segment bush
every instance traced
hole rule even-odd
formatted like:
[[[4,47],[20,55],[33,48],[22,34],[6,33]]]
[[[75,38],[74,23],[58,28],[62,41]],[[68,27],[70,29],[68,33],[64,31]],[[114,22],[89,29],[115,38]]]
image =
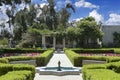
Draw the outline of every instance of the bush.
[[[114,53],[114,49],[82,49],[74,50],[73,48],[73,52],[74,51],[77,53]]]
[[[8,63],[8,60],[4,58],[0,58],[0,63]]]
[[[83,80],[120,80],[120,75],[119,77],[120,73],[119,75],[120,71],[120,62],[110,62],[112,63],[102,64],[97,65],[99,64],[89,65],[87,65],[83,66],[82,71],[83,76],[82,74],[83,77]]]
[[[21,64],[6,64],[0,63],[0,76],[6,74],[8,72],[12,71],[16,71],[27,70],[32,72],[32,77],[31,78],[33,79],[35,75],[35,67],[31,65]],[[1,79],[0,78],[0,80],[1,80]]]
[[[37,52],[42,53],[46,50],[44,50],[40,48],[37,49],[36,47],[36,49],[32,48],[21,48],[23,49],[17,48],[9,48],[7,49],[0,49],[0,53],[2,54],[7,53],[26,53],[36,52],[39,53]]]
[[[14,65],[13,66],[13,70],[15,71],[28,70],[32,72],[32,80],[35,76],[35,67],[31,65],[18,64]]]
[[[0,63],[0,76],[5,74],[10,71],[13,71],[12,65],[8,64],[6,64]]]
[[[13,71],[9,72],[6,74],[0,77],[0,80],[33,80],[32,76],[31,71]]]
[[[10,57],[5,57],[5,60],[6,58],[9,62],[12,61],[19,61],[28,60],[32,60],[36,58],[29,56],[12,56]]]
[[[74,66],[81,66],[82,64],[81,65],[81,60],[78,59],[80,59],[78,54],[77,54],[74,52],[70,50],[67,50],[66,48],[65,52],[67,56],[70,60]]]
[[[110,56],[112,57],[106,57],[106,62],[108,63],[112,62],[116,62],[120,61],[120,57],[114,57]]]
[[[90,69],[86,70],[83,76],[83,80],[120,80],[120,74],[118,74],[111,70],[103,69],[97,69],[91,70],[93,69]]]
[[[44,52],[44,53],[37,57],[36,58],[36,62],[37,66],[45,66],[49,61],[53,54],[54,49],[53,51],[53,49],[49,50],[48,50]]]

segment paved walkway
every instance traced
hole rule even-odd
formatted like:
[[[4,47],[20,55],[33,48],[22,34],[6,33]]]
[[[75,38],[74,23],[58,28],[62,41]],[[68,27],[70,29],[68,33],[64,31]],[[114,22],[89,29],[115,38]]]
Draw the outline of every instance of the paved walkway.
[[[70,61],[64,53],[64,52],[59,53],[55,52],[53,56],[47,65],[47,67],[57,67],[58,65],[58,61],[62,62],[61,63],[61,66],[64,67],[73,67],[72,63]]]
[[[64,53],[65,52],[61,52],[59,53],[55,52],[53,56],[47,65],[47,67],[54,67],[58,66],[58,61],[62,62],[61,63],[61,66],[66,67],[73,67],[73,65],[72,64]],[[62,76],[48,75],[39,75],[37,72],[34,79],[35,80],[82,80],[82,75],[81,74],[79,75],[68,75]]]

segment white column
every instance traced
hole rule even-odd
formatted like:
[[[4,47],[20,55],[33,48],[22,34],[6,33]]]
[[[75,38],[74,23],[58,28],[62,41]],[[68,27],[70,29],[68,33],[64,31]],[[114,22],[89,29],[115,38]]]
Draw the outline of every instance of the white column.
[[[56,46],[56,37],[53,37],[53,47],[55,50]]]
[[[65,48],[65,38],[63,38],[63,48]]]
[[[46,48],[45,36],[46,35],[42,35],[42,48]]]

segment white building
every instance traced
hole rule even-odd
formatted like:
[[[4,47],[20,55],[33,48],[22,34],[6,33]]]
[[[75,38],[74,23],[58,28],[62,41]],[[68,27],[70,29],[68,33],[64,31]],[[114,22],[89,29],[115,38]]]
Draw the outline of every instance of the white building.
[[[120,25],[103,25],[102,28],[103,33],[104,33],[102,41],[103,44],[106,45],[113,43],[113,33],[116,32],[120,33]]]

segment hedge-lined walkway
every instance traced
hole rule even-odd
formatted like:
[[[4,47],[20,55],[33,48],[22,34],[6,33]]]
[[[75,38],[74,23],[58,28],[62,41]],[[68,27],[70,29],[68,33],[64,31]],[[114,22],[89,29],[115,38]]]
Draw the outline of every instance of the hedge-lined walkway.
[[[62,62],[61,63],[61,66],[64,67],[73,67],[72,63],[70,61],[64,53],[65,52],[57,53],[55,52],[49,63],[48,62],[47,67],[54,67],[58,66],[58,61]]]
[[[62,62],[61,63],[61,66],[68,67],[73,67],[72,63],[70,61],[67,57],[64,52],[59,53],[55,52],[49,63],[46,65],[49,67],[53,67],[58,66],[58,61]],[[40,75],[37,73],[34,79],[35,80],[82,80],[82,75],[81,74],[79,75],[68,75],[62,76],[48,75]]]

